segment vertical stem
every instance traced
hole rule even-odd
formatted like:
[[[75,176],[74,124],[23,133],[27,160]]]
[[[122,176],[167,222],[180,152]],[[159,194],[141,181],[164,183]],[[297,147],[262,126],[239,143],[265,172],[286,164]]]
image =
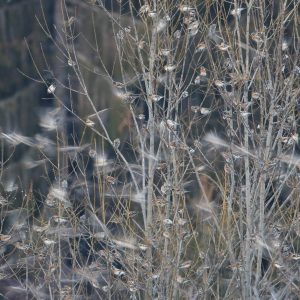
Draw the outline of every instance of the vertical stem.
[[[59,148],[68,146],[67,125],[69,124],[65,124],[66,120],[66,108],[70,108],[68,97],[67,90],[63,87],[58,86],[56,90],[56,96],[59,101],[58,105],[61,111],[61,120],[59,124],[59,128],[57,131],[57,158],[58,180],[59,188],[62,189],[62,182],[67,179],[68,173],[68,158],[66,152],[60,153]],[[67,8],[65,0],[60,0],[55,2],[55,9],[54,22],[56,26],[57,31],[55,37],[55,43],[59,45],[62,41],[58,38],[64,36],[63,30],[64,18],[64,14],[67,13]],[[66,67],[62,68],[61,67],[60,63],[54,66],[54,73],[57,77],[57,81],[61,83],[66,86],[68,85],[67,80],[68,78],[66,70]],[[60,234],[58,237],[58,262],[59,266],[58,275],[58,281],[59,297],[61,300],[61,279],[62,271],[61,264],[62,260],[61,249],[61,245]],[[58,216],[61,217],[62,211],[61,203],[59,203]],[[60,226],[60,222],[58,222],[58,226]]]
[[[244,159],[245,177],[245,181],[246,195],[245,199],[246,205],[246,234],[244,246],[244,258],[245,262],[244,275],[245,282],[244,291],[244,295],[245,299],[251,299],[252,292],[251,291],[251,278],[252,272],[251,253],[250,242],[252,230],[252,204],[253,200],[251,196],[251,177],[249,156],[247,154]],[[246,33],[245,31],[246,39],[246,55],[245,60],[243,64],[243,72],[247,79],[250,75],[249,68],[249,37],[250,15],[251,10],[252,6],[252,1],[249,1],[247,8],[247,14]],[[244,147],[247,152],[249,152],[249,127],[248,116],[246,116],[244,120]],[[248,93],[249,87],[247,82],[244,87],[243,96],[243,103],[247,105],[248,99]],[[237,17],[236,20],[236,27],[238,35],[239,45],[241,41],[240,36],[240,31],[237,24]],[[238,7],[237,1],[235,1],[235,7]],[[248,106],[246,106],[246,112],[248,112]],[[239,49],[241,56],[242,54],[241,49]]]
[[[149,83],[148,90],[147,101],[149,113],[148,128],[150,136],[150,142],[149,149],[150,155],[148,165],[148,177],[147,190],[148,194],[147,199],[147,206],[146,235],[147,238],[151,243],[152,239],[152,232],[151,228],[152,222],[152,212],[153,190],[154,175],[155,163],[154,159],[155,155],[154,140],[155,136],[154,117],[154,105],[152,101],[150,96],[154,94],[154,86],[153,82],[155,78],[154,69],[154,63],[156,54],[157,40],[157,30],[152,28],[151,41],[150,40],[149,73],[150,77],[148,83]],[[152,284],[152,280],[148,280],[147,285],[146,295],[145,299],[152,299],[152,291],[153,287]],[[152,274],[152,248],[148,247],[146,255],[150,268],[149,273]],[[154,11],[157,11],[156,0],[153,0],[153,7]],[[155,22],[157,17],[152,21]]]

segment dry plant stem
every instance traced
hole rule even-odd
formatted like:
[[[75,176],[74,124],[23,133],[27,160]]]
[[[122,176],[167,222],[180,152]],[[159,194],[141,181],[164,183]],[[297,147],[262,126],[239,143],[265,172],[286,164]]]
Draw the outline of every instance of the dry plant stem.
[[[279,16],[271,14],[271,28],[263,27],[267,15],[265,1],[242,1],[248,7],[242,11],[241,19],[231,17],[221,1],[206,1],[203,5],[198,1],[156,1],[142,1],[148,11],[137,16],[135,2],[128,0],[130,11],[123,14],[123,7],[118,14],[107,10],[100,0],[91,9],[106,15],[114,26],[113,34],[117,36],[114,47],[119,56],[114,61],[112,75],[97,43],[97,24],[93,18],[95,46],[80,34],[78,40],[72,28],[62,24],[63,34],[55,27],[56,37],[51,36],[49,28],[44,24],[44,31],[58,49],[61,65],[68,58],[75,62],[71,67],[78,82],[78,93],[84,96],[98,119],[100,130],[90,127],[79,116],[78,121],[85,127],[83,135],[88,131],[103,143],[113,145],[108,126],[96,111],[97,104],[84,79],[84,70],[104,77],[120,88],[112,77],[121,71],[121,91],[136,98],[128,106],[133,120],[129,135],[135,140],[129,146],[133,150],[136,164],[127,162],[123,149],[115,149],[116,161],[109,160],[108,164],[115,164],[113,170],[128,181],[123,185],[116,182],[107,190],[107,182],[100,175],[97,181],[90,181],[88,172],[79,166],[74,176],[85,198],[84,205],[86,221],[93,221],[93,229],[104,232],[109,257],[103,264],[109,276],[102,281],[108,286],[107,299],[114,299],[118,281],[133,299],[151,299],[158,297],[169,299],[241,298],[246,299],[259,298],[267,289],[282,298],[287,294],[290,283],[277,294],[277,280],[286,269],[275,271],[274,260],[282,258],[270,249],[270,268],[262,275],[262,264],[266,247],[271,248],[267,241],[270,222],[289,224],[291,218],[296,222],[299,205],[297,187],[279,204],[278,200],[287,185],[293,185],[291,179],[297,180],[296,146],[289,147],[282,142],[286,136],[287,118],[292,119],[291,130],[297,130],[297,96],[292,96],[298,75],[291,72],[288,78],[282,71],[283,55],[293,56],[292,51],[281,49],[288,12],[289,0],[282,1]],[[61,292],[65,247],[62,235],[53,235],[57,245],[49,246],[51,271],[41,265],[42,273],[50,279],[48,297],[55,300]],[[215,115],[221,115],[226,109],[226,129],[227,141],[216,143],[216,153],[208,153],[202,138],[214,120]],[[67,179],[65,153],[60,149],[68,145],[66,132],[59,128],[57,132],[57,163],[49,161],[61,189],[63,180]],[[57,88],[53,96],[61,109],[77,117],[63,89],[70,93],[76,90],[62,78],[59,70],[55,70]],[[79,53],[75,43],[82,38],[99,57],[101,72],[95,71]],[[89,263],[79,261],[80,242],[69,240],[73,269],[89,269]],[[141,201],[143,220],[130,219],[128,210],[132,208],[130,201],[137,192],[146,198]],[[193,209],[194,205],[209,216],[203,234],[198,221],[184,209]],[[112,259],[118,253],[126,274],[126,282],[115,276]],[[210,95],[213,99],[209,107],[213,113],[203,116],[199,113],[190,116],[190,105],[195,102],[200,108],[211,100]],[[113,231],[107,229],[111,221],[118,223],[118,232],[134,250],[124,249]],[[196,36],[192,35],[187,29],[189,16],[195,18],[200,25]],[[195,84],[194,79],[199,73],[199,63],[208,70],[203,84]],[[72,274],[73,298],[77,297],[73,281],[84,287],[85,281],[96,282],[87,278],[78,278],[78,274]],[[156,32],[158,22],[174,17],[173,11],[179,14],[179,21],[167,21],[163,30]],[[94,254],[98,255],[95,244],[87,242],[89,249],[84,257],[92,260]],[[218,37],[206,37],[211,22],[218,27]],[[91,224],[80,219],[77,225],[90,235]],[[218,150],[225,151],[229,158],[225,157],[225,174],[220,168],[224,162],[218,158]],[[145,121],[147,114],[138,117],[144,99],[148,107],[149,119]],[[252,40],[252,32],[263,32],[260,46]],[[282,234],[284,243],[288,242],[294,232],[292,227]],[[166,120],[178,123],[178,129],[162,128]],[[64,5],[66,22],[73,17],[67,13],[69,2],[61,1],[56,5]],[[205,51],[194,53],[194,47],[199,41],[205,45]],[[62,217],[67,213],[60,203],[55,209],[58,216]],[[254,91],[262,95],[249,106],[249,100]],[[132,292],[129,285],[131,278],[135,281],[138,291]],[[227,75],[246,77],[238,84]],[[188,202],[190,195],[195,202],[200,198],[208,206]],[[229,7],[240,7],[242,0],[233,0]],[[228,51],[219,50],[221,41],[229,45]],[[212,86],[217,79],[225,83],[222,88]],[[192,266],[184,268],[183,260],[190,260],[192,256]],[[204,17],[197,9],[202,5],[206,9]],[[164,98],[157,102],[151,101],[156,94]],[[94,295],[100,297],[100,288],[95,285]],[[272,55],[278,54],[278,65],[274,65]],[[205,234],[209,234],[207,246],[202,244]],[[295,68],[298,62],[288,62],[288,68]],[[163,182],[168,186],[167,191],[159,188]],[[272,46],[275,35],[280,45]],[[167,55],[162,55],[162,49],[171,50]],[[182,91],[187,91],[188,97],[181,98]],[[128,78],[133,72],[135,76],[132,83]],[[190,223],[179,227],[179,222],[186,223],[185,217]],[[223,65],[225,57],[232,66]],[[75,0],[72,4],[88,6]],[[111,215],[108,198],[113,204]],[[204,257],[197,255],[206,248]],[[219,206],[220,193],[224,206]],[[284,213],[289,203],[291,212]],[[166,62],[171,68],[165,73]],[[213,20],[208,16],[213,9]],[[276,111],[279,105],[284,113]],[[156,169],[157,161],[163,166]],[[57,223],[58,230],[65,226]],[[173,30],[179,28],[175,38]],[[124,33],[122,42],[118,35]],[[147,122],[147,129],[140,127]],[[120,189],[126,196],[119,196]],[[209,180],[203,180],[201,176],[207,176]],[[183,187],[183,195],[177,191]],[[30,274],[27,267],[27,283]],[[70,211],[69,218],[76,216]],[[154,280],[153,274],[161,276]],[[181,17],[185,18],[181,28]],[[194,140],[195,149],[190,148]],[[58,267],[52,272],[54,263]],[[259,59],[257,67],[254,58]],[[85,141],[82,135],[80,145]],[[197,294],[202,287],[203,294]],[[64,70],[62,77],[68,76]],[[98,150],[95,142],[93,149]],[[179,9],[180,4],[187,4]]]
[[[143,175],[142,190],[144,197],[146,197],[146,175],[147,169],[146,171],[145,156],[145,139],[141,137],[140,130],[138,129],[138,133],[140,141],[141,150],[142,168]],[[142,55],[141,50],[138,46],[137,51],[138,55],[139,63],[142,70],[143,78],[146,79],[146,70],[144,62]],[[135,23],[132,4],[132,1],[130,0],[129,3],[131,15],[132,20],[133,24]],[[136,26],[133,26],[135,40],[138,42],[139,40],[138,34]],[[146,228],[146,204],[147,203],[143,203],[144,209],[144,224]],[[146,92],[149,96],[150,95],[149,90],[148,91],[149,88],[146,84]],[[136,128],[138,128],[136,121],[135,117],[134,116],[135,124]],[[134,115],[133,111],[132,111],[132,115]],[[132,110],[132,106],[131,109]],[[145,201],[146,202],[146,198]]]
[[[141,202],[141,210],[142,210],[144,226],[146,227],[147,220],[146,203],[145,195],[146,191],[146,171],[147,173],[145,162],[145,147],[144,143],[145,141],[142,136],[138,125],[136,119],[132,105],[130,103],[130,110],[135,127],[138,137],[140,143],[142,160],[142,191],[143,199]],[[122,52],[123,52],[118,43],[116,43],[118,53],[119,53],[120,66],[121,70],[121,74],[123,78],[123,82],[125,82],[124,77],[125,72],[123,67],[122,60]],[[145,68],[143,60],[140,60],[140,65],[144,75],[144,79],[146,79],[145,74]],[[138,40],[136,29],[136,26],[134,26],[136,40]],[[125,87],[125,91],[127,94],[127,87]],[[135,192],[139,193],[139,189]],[[138,48],[139,54],[141,54],[139,49]],[[142,59],[141,55],[138,56]],[[136,72],[138,78],[138,74],[136,70]],[[114,28],[112,29],[115,31]],[[115,32],[114,34],[116,36]]]
[[[176,98],[174,91],[177,88],[173,85],[176,81],[176,72],[171,71],[168,75],[168,83],[169,99],[169,103],[167,113],[167,118],[169,118],[171,114],[172,110],[175,110],[175,117],[174,121],[177,122],[179,118],[178,109],[179,102],[175,100]],[[176,150],[172,148],[171,151],[170,163],[168,169],[167,183],[175,187],[179,187],[177,159],[178,159]],[[175,208],[178,207],[179,201],[179,197],[174,192],[172,199],[174,205],[170,204],[172,191],[169,191],[167,195],[167,201],[166,220],[173,216],[176,218],[177,213]],[[173,277],[173,288],[172,299],[176,299],[178,293],[178,289],[177,276],[180,262],[181,254],[181,249],[182,244],[178,240],[175,242],[179,243],[177,251],[177,255],[178,255],[176,263],[174,264],[175,270]],[[170,292],[172,291],[170,282],[169,282],[172,277],[172,274],[168,274],[166,277],[166,282],[165,284],[170,286]],[[168,249],[169,245],[167,239],[165,239],[166,257],[166,261],[168,261],[169,252]],[[170,54],[167,60],[170,65],[174,64],[173,59],[174,59]],[[171,297],[171,292],[168,296]],[[169,139],[170,142],[170,136]]]
[[[272,139],[273,131],[273,125],[275,112],[274,109],[275,101],[276,97],[275,92],[279,83],[280,85],[280,78],[276,77],[275,82],[271,87],[271,101],[269,113],[269,124],[267,134],[266,146],[264,156],[264,166],[267,167],[269,162],[270,154],[273,138]],[[265,220],[264,216],[265,200],[266,195],[265,188],[266,176],[265,172],[261,175],[260,186],[261,184],[260,191],[259,214],[259,226],[258,230],[259,234],[259,237],[263,237]],[[260,279],[261,275],[262,250],[261,245],[258,250],[257,264],[256,277],[256,285]],[[281,20],[280,36],[281,36],[280,40],[282,43],[283,37],[283,20]],[[284,13],[286,6],[286,1],[285,1],[281,9]],[[285,18],[283,12],[281,19]],[[279,45],[279,50],[281,53],[281,48]]]
[[[224,200],[222,200],[227,202],[227,231],[226,233],[228,236],[227,238],[229,242],[228,245],[231,264],[235,264],[235,257],[234,252],[232,246],[233,241],[234,243],[234,235],[230,236],[229,235],[231,231],[231,227],[234,221],[235,224],[235,222],[233,214],[233,199],[236,186],[234,164],[232,154],[231,156],[231,160],[232,164],[230,167],[230,174],[229,183],[227,183],[227,179],[226,172],[225,173],[225,178],[226,182],[225,183]],[[232,106],[229,109],[230,114],[229,117],[229,127],[230,135],[228,139],[233,140],[234,135],[233,120]],[[229,194],[227,199],[227,190],[229,187]],[[228,106],[227,109],[228,111]]]
[[[252,274],[250,241],[252,230],[252,206],[251,187],[250,164],[248,155],[246,155],[244,159],[245,177],[245,184],[246,194],[245,198],[246,208],[246,235],[244,245],[244,254],[245,266],[243,275],[244,279],[243,290],[243,297],[246,299],[251,299],[252,295],[251,290],[251,274]],[[247,44],[245,61],[246,62],[242,63],[243,74],[248,77],[249,73],[249,32],[250,12],[252,4],[252,0],[248,5],[247,9],[247,13],[246,38],[246,46]],[[249,142],[249,129],[248,116],[246,116],[244,120],[244,147],[246,151],[250,151]],[[248,86],[246,85],[243,92],[243,103],[248,103]],[[240,30],[238,26],[238,20],[237,17],[235,22],[239,45],[241,43]],[[239,52],[241,56],[241,62],[243,62],[242,51],[240,45],[239,48]],[[235,0],[235,7],[238,7],[237,1]]]
[[[175,273],[173,279],[174,284],[173,285],[173,290],[172,299],[178,299],[178,286],[177,279],[180,262],[181,257],[182,253],[182,240],[180,239],[181,240],[177,240],[177,247],[175,256],[175,258],[177,254],[177,257],[175,265]]]
[[[152,239],[152,218],[153,192],[153,184],[155,168],[155,162],[153,158],[155,157],[154,141],[155,137],[155,127],[154,108],[154,104],[151,100],[151,95],[155,94],[153,83],[155,78],[154,69],[154,64],[156,55],[157,41],[157,33],[156,29],[152,28],[151,39],[150,43],[149,64],[149,79],[148,84],[147,103],[149,114],[148,124],[149,136],[149,151],[150,157],[148,161],[148,171],[147,194],[147,217],[145,231],[146,237],[151,243]],[[152,299],[153,288],[153,284],[151,279],[147,281],[146,295],[145,299]],[[152,246],[148,247],[146,255],[150,268],[148,271],[150,276],[152,272]],[[156,1],[154,0],[153,7],[155,12],[157,10]],[[158,18],[156,16],[155,20]]]
[[[169,286],[170,279],[172,276],[168,270],[168,258],[170,250],[169,248],[170,246],[169,239],[170,238],[166,237],[164,239],[164,252],[163,250],[164,255],[162,263],[161,271],[164,272],[166,272],[166,275],[164,277],[164,282],[165,288]],[[168,219],[170,218],[171,202],[170,200],[171,198],[172,191],[168,189],[166,197],[167,205],[165,218]],[[171,166],[172,165],[168,164],[167,171],[167,177],[166,181],[169,182],[171,181],[169,181],[171,178]],[[168,292],[167,288],[166,288],[165,297],[167,297],[168,293]]]
[[[79,68],[73,68],[74,71],[85,96],[87,97],[88,101],[88,102],[91,106],[93,110],[96,115],[98,121],[104,132],[104,137],[109,144],[113,146],[113,142],[110,137],[105,125],[104,124],[101,119],[97,112],[97,110],[95,106],[93,101],[90,96],[84,80],[84,78],[81,72],[79,65],[77,63],[78,67]],[[127,168],[130,173],[137,192],[139,192],[139,187],[137,183],[136,178],[131,168],[123,154],[121,153],[119,149],[115,149],[118,155],[122,160],[125,164]],[[75,48],[74,43],[71,43],[72,49],[75,59],[76,63],[78,60],[77,53]],[[113,20],[113,18],[105,9],[105,12],[109,14],[109,15]]]
[[[144,220],[144,224],[146,224],[146,207],[145,203],[146,187],[146,175],[147,169],[146,171],[145,150],[145,140],[142,136],[138,125],[136,119],[136,117],[134,113],[133,107],[130,105],[130,109],[132,117],[132,118],[134,121],[135,128],[137,131],[138,138],[140,143],[141,150],[141,154],[142,174],[142,190],[143,200],[145,200],[141,203],[143,216]]]
[[[106,127],[100,117],[97,113],[97,110],[93,102],[93,101],[89,95],[88,91],[85,85],[84,81],[81,81],[82,87],[84,91],[89,103],[97,116],[97,119],[103,130],[105,134],[104,136],[109,143],[113,146],[113,142],[111,139]],[[136,178],[132,170],[132,169],[128,163],[128,162],[124,156],[120,151],[119,149],[116,149],[116,151],[119,156],[125,164],[127,168],[130,173],[134,183],[137,192],[138,190],[139,192],[139,187],[137,183]]]
[[[67,179],[68,165],[68,158],[66,153],[61,153],[60,148],[68,146],[66,131],[65,126],[61,125],[57,133],[57,155],[58,183],[61,189],[62,181]],[[62,260],[61,253],[61,244],[60,235],[58,235],[58,284],[59,296],[61,299],[61,281],[62,269],[61,264]],[[58,104],[65,116],[65,111],[62,106],[66,107],[70,106],[67,103],[67,90],[63,90],[62,88],[59,88],[56,96],[60,100]],[[58,1],[55,5],[55,14],[56,24],[60,24],[60,19],[61,21],[65,10],[65,1]],[[66,71],[55,71],[58,75],[57,81],[64,82],[67,77]],[[57,31],[57,36],[54,38],[57,44],[61,43],[58,38],[61,32]],[[61,204],[59,204],[58,215],[60,218],[62,213],[61,208]],[[59,66],[56,67],[59,68]],[[60,224],[57,225],[60,226]]]

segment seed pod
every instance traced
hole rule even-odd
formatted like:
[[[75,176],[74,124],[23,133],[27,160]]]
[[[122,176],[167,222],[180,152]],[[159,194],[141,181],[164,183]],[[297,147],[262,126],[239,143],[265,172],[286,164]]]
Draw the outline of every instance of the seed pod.
[[[56,89],[56,85],[54,84],[52,84],[48,87],[47,92],[49,94],[53,94],[54,93]]]

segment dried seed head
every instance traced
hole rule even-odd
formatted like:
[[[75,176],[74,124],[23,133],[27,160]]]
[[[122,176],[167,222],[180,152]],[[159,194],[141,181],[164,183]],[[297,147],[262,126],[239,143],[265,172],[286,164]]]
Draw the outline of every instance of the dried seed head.
[[[282,51],[284,51],[288,50],[289,46],[288,42],[285,40],[283,40],[282,45]]]
[[[0,234],[0,241],[1,241],[5,242],[10,240],[12,237],[11,235]]]
[[[294,71],[294,73],[298,76],[300,76],[300,67],[299,66],[295,66]]]
[[[178,30],[174,32],[173,37],[176,39],[180,39],[181,35],[181,31],[179,30]]]
[[[155,28],[157,32],[158,33],[162,32],[167,26],[167,21],[163,19],[160,19],[157,23],[155,27]]]
[[[173,223],[174,222],[170,219],[164,219],[163,222],[164,225],[172,225]]]
[[[256,100],[261,99],[262,95],[260,93],[256,92],[252,92],[252,93],[251,97],[252,95],[252,99]]]
[[[200,42],[196,47],[196,51],[195,52],[197,53],[202,51],[206,49],[206,44],[204,42]]]
[[[163,96],[159,95],[153,95],[149,96],[149,99],[154,102],[157,102],[164,98]]]
[[[145,48],[146,44],[146,42],[144,41],[140,41],[138,44],[138,48],[142,50],[143,49]]]
[[[180,126],[179,123],[176,122],[172,120],[168,119],[166,122],[168,128],[172,130],[177,130],[179,127]]]
[[[188,15],[183,18],[183,23],[187,25],[191,24],[192,22],[196,21],[195,17],[193,16]]]
[[[161,192],[164,194],[166,194],[172,190],[172,188],[170,184],[166,183],[164,183],[161,187]]]
[[[56,241],[48,239],[49,238],[44,238],[43,241],[46,246],[48,246],[56,244]]]
[[[134,101],[137,97],[131,93],[129,92],[125,92],[122,90],[118,88],[115,88],[114,90],[114,94],[122,101],[125,103],[129,103],[130,104],[134,102]]]
[[[216,87],[220,88],[225,86],[225,83],[224,82],[219,80],[215,80],[214,83]]]
[[[150,18],[155,18],[157,16],[157,12],[155,11],[150,11],[149,10],[148,15]]]
[[[150,10],[150,6],[147,4],[146,4],[142,6],[141,7],[139,11],[139,14],[144,14],[149,12]]]
[[[145,115],[144,114],[140,114],[136,117],[140,120],[144,120],[145,119]]]
[[[176,282],[181,284],[185,282],[184,276],[183,278],[182,276],[178,274],[176,277]]]
[[[199,75],[197,76],[196,77],[194,81],[195,84],[197,85],[201,83],[201,76]]]
[[[200,106],[191,106],[191,111],[195,113],[196,113],[200,112],[201,108]]]
[[[124,26],[124,30],[126,33],[130,33],[131,31],[131,27],[129,26],[125,27]]]
[[[205,67],[200,67],[200,76],[205,77],[207,76],[207,72]]]
[[[128,281],[129,291],[132,293],[134,293],[138,291],[138,287],[137,286],[134,282],[135,281]]]
[[[71,16],[65,23],[66,26],[69,27],[70,27],[75,23],[76,19],[74,16]]]
[[[263,42],[263,37],[262,33],[258,32],[254,33],[251,33],[250,38],[258,44],[262,44]]]
[[[200,25],[199,21],[195,21],[191,23],[190,23],[187,28],[189,32],[189,35],[192,36],[196,35],[198,33],[199,27],[199,23]]]
[[[230,14],[233,16],[241,17],[240,16],[242,11],[246,9],[244,8],[236,8],[232,10],[231,10]]]
[[[188,150],[190,154],[194,154],[196,151],[196,150],[190,147],[189,146]]]
[[[195,9],[195,8],[191,6],[187,5],[179,5],[179,7],[178,7],[181,12],[186,13],[186,12],[189,13],[196,10]]]
[[[113,82],[113,86],[117,88],[117,89],[121,89],[125,87],[125,84],[121,82],[115,81]]]
[[[161,49],[159,53],[163,56],[168,56],[171,52],[171,50],[169,49]]]
[[[109,291],[109,286],[106,285],[101,288],[105,293]]]
[[[122,270],[114,267],[112,269],[112,274],[117,277],[121,277],[120,278],[125,276],[126,275],[125,271]]]
[[[76,62],[74,61],[70,58],[68,60],[68,64],[71,68],[72,67],[76,66]]]
[[[56,216],[52,216],[52,218],[56,224],[57,223],[60,224],[64,224],[68,222],[68,219],[64,217]]]
[[[56,89],[56,85],[55,84],[51,84],[47,89],[47,93],[49,94],[53,94],[54,93]]]
[[[0,206],[4,206],[9,204],[8,200],[6,199],[1,195],[0,196]]]
[[[241,116],[245,118],[246,117],[250,115],[251,115],[251,113],[246,111],[241,111],[240,114],[241,112]]]
[[[189,260],[184,262],[178,267],[181,269],[187,269],[191,267],[192,263],[192,262],[193,261]]]
[[[222,51],[226,51],[231,47],[223,42],[220,44],[216,46]]]
[[[106,182],[113,185],[115,184],[117,180],[115,180],[117,179],[111,176],[106,176]]]
[[[116,138],[113,142],[113,147],[116,149],[118,149],[120,145],[120,143],[121,143],[119,138]]]
[[[300,261],[300,255],[294,253],[294,254],[291,255],[291,259],[294,260],[298,261],[299,259]]]
[[[187,219],[179,218],[178,217],[177,222],[179,226],[183,226],[188,223],[188,220]]]
[[[164,233],[163,231],[163,236],[168,239],[170,239],[171,235],[170,237],[170,233],[165,231]]]
[[[19,242],[17,242],[14,244],[16,248],[20,250],[27,251],[32,250],[32,246],[31,244],[27,244]]]
[[[198,30],[199,28],[200,22],[197,20],[195,20],[190,23],[188,25],[187,29],[190,31]],[[191,20],[193,20],[192,18]]]
[[[183,91],[181,97],[184,98],[188,97],[189,96],[189,92],[187,91]]]
[[[145,251],[149,248],[147,245],[140,243],[139,242],[138,246],[140,250]]]
[[[165,71],[170,72],[174,71],[176,69],[176,65],[168,64],[164,66]]]
[[[67,203],[68,202],[67,197],[67,192],[66,190],[59,187],[52,187],[49,192],[47,199],[55,199],[63,203]]]
[[[211,113],[211,110],[207,108],[203,107],[201,107],[200,112],[202,115],[207,115]]]
[[[47,230],[49,228],[50,224],[49,223],[44,226],[41,226],[33,225],[32,230],[33,228],[33,231],[39,232],[43,232]]]

